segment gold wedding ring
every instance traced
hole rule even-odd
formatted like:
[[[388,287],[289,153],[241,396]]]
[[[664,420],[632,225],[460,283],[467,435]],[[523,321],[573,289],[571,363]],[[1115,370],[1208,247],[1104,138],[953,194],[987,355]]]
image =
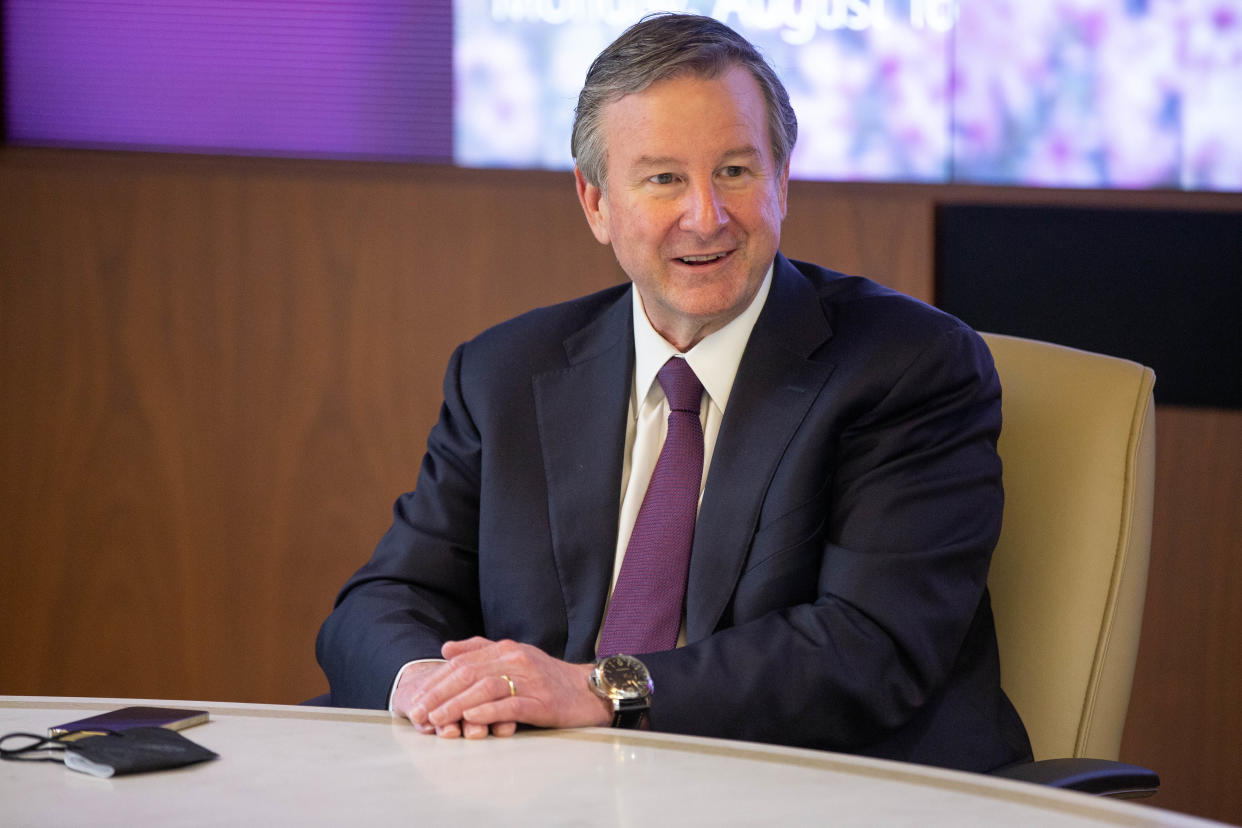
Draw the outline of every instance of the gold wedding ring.
[[[517,695],[516,690],[514,683],[510,677],[503,674],[500,676],[508,685],[511,697]]]

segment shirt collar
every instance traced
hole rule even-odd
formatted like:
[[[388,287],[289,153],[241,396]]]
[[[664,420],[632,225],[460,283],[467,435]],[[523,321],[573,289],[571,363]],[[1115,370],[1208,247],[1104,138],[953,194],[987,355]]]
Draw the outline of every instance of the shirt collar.
[[[719,330],[710,334],[683,355],[710,397],[723,414],[746,345],[769,292],[773,270],[770,266],[755,296],[745,310]],[[646,316],[637,289],[632,289],[632,305],[635,348],[634,400],[640,407],[655,383],[657,373],[669,358],[682,353],[655,331]]]

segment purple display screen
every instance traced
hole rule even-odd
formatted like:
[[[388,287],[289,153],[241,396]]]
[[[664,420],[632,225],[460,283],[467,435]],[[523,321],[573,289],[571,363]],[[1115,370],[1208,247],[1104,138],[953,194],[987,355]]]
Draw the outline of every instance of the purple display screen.
[[[363,2],[328,2],[313,0],[162,0],[150,3],[102,0],[7,0],[5,7],[5,104],[8,141],[13,143],[119,147],[310,156],[452,160],[452,16],[450,0],[367,0]]]

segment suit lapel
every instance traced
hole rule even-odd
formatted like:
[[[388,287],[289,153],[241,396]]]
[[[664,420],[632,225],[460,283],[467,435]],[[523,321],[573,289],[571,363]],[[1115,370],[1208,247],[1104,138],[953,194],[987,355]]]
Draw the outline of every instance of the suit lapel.
[[[712,634],[735,589],[753,536],[769,481],[787,446],[832,372],[833,364],[813,361],[810,357],[832,334],[815,291],[784,257],[778,255],[769,296],[742,357],[717,440],[696,527],[687,592],[687,638],[690,643]]]
[[[625,291],[623,297],[582,330],[564,341],[567,365],[533,375],[532,382],[547,485],[553,552],[568,615],[568,634],[565,657],[569,661],[593,661],[595,640],[603,613],[613,568],[619,512],[622,463],[634,359],[630,292]]]

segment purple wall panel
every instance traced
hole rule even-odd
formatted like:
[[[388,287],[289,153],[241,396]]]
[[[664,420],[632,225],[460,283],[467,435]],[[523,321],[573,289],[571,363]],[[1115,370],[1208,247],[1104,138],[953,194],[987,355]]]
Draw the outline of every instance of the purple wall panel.
[[[197,151],[413,159],[450,161],[452,157],[452,0],[162,0],[158,3],[117,0],[7,0],[5,33],[7,138],[11,143],[133,147]]]

